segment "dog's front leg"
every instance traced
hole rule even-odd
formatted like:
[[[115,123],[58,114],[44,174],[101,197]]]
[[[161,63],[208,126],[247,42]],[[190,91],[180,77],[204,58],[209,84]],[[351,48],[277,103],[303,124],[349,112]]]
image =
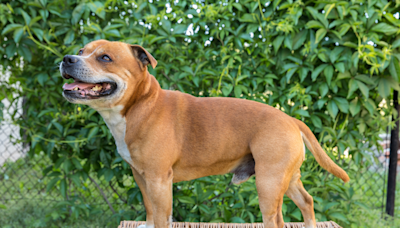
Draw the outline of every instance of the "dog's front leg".
[[[171,167],[169,170],[165,172],[147,173],[145,174],[146,190],[149,200],[150,200],[153,212],[154,228],[172,228],[172,190],[173,172]]]
[[[132,167],[131,167],[134,178],[136,183],[139,187],[141,191],[143,198],[144,204],[146,211],[146,225],[141,225],[137,228],[152,228],[154,227],[153,212],[151,202],[148,196],[146,188],[146,183],[143,177]]]

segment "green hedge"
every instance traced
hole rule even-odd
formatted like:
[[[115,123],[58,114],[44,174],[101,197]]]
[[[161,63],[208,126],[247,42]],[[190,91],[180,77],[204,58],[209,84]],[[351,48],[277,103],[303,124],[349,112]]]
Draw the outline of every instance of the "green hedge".
[[[165,89],[178,90],[198,96],[228,96],[259,101],[275,107],[307,123],[317,136],[326,151],[352,173],[361,167],[372,147],[378,146],[379,134],[390,124],[389,117],[393,112],[389,104],[392,89],[399,90],[400,31],[399,4],[382,0],[322,1],[268,1],[264,0],[218,1],[134,1],[112,0],[105,1],[45,0],[17,0],[0,2],[0,59],[3,69],[11,71],[9,82],[1,84],[0,99],[15,101],[17,97],[25,97],[24,116],[15,120],[20,126],[30,145],[30,155],[43,152],[54,162],[43,171],[49,181],[48,190],[57,188],[65,198],[69,188],[79,188],[92,172],[108,181],[115,180],[122,186],[122,176],[132,174],[117,152],[112,137],[103,120],[95,111],[87,107],[68,103],[61,97],[63,81],[57,67],[65,54],[75,54],[88,42],[98,39],[118,40],[144,46],[158,61],[158,66],[150,71]],[[203,221],[246,222],[261,221],[254,180],[239,186],[228,185],[230,175],[203,178],[174,185],[174,217],[181,221]],[[335,220],[344,225],[352,223],[349,213],[355,200],[349,186],[345,186],[336,178],[326,178],[328,174],[317,165],[311,156],[303,164],[303,181],[310,194],[314,196],[317,220]],[[302,219],[299,209],[286,197],[283,211],[286,221],[298,221]],[[129,204],[142,204],[138,187],[133,186],[128,192]],[[77,216],[84,216],[86,208],[74,207]],[[144,218],[144,209],[134,212],[133,218]],[[119,214],[128,208],[121,206]],[[343,155],[347,147],[349,156]],[[67,184],[70,179],[74,185]]]

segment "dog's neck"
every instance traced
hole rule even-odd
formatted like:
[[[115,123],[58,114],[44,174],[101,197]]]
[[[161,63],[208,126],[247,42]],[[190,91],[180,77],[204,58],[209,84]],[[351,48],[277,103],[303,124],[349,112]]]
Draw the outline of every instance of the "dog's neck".
[[[118,152],[123,159],[131,165],[133,165],[133,164],[129,150],[126,143],[125,144],[126,126],[126,118],[122,115],[121,114],[121,110],[123,110],[124,106],[120,105],[109,109],[105,109],[97,110],[103,118],[111,132],[114,138],[117,148]]]
[[[161,88],[158,82],[153,75],[151,75],[147,70],[142,80],[133,88],[133,92],[125,104],[124,103],[125,107],[122,111],[121,109],[121,115],[126,116],[128,112],[130,112],[137,108],[139,108],[143,105],[146,105],[148,110],[148,106],[154,105],[155,103],[154,101],[157,99],[159,92]]]
[[[143,123],[143,118],[147,118],[149,117],[158,97],[159,92],[161,91],[161,87],[155,78],[147,72],[145,79],[141,81],[135,89],[133,94],[124,105],[118,105],[110,108],[102,109],[96,109],[100,114],[103,118],[111,132],[113,136],[116,143],[118,152],[124,160],[128,162],[133,167],[133,162],[127,145],[125,141],[125,137],[127,129],[127,122],[126,117],[129,112],[131,113],[127,116],[132,116],[136,119],[131,121],[131,123],[134,122]],[[141,115],[134,115],[137,109]]]

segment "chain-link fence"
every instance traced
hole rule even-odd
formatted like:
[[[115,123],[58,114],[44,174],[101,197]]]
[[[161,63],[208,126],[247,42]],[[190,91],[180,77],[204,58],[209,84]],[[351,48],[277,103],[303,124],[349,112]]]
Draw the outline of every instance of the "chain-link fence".
[[[386,201],[387,176],[388,166],[389,162],[390,136],[389,134],[381,134],[380,136],[382,140],[380,141],[383,151],[382,151],[377,148],[373,147],[370,151],[366,151],[366,157],[365,155],[362,163],[360,164],[364,165],[352,176],[351,185],[355,192],[357,191],[359,195],[365,196],[359,201],[367,206],[367,207],[377,209],[381,209],[383,215]]]
[[[50,160],[44,153],[31,156],[27,155],[28,150],[23,145],[20,140],[19,130],[18,126],[14,125],[6,119],[0,122],[0,204],[11,205],[14,203],[30,201],[46,206],[53,207],[65,200],[61,195],[59,189],[54,189],[49,192],[47,188],[49,178],[43,178],[43,170],[51,164]],[[85,204],[99,209],[103,212],[114,211],[118,209],[124,208],[128,209],[127,189],[133,186],[133,177],[129,176],[124,176],[124,187],[122,188],[112,181],[109,183],[101,179],[97,178],[97,175],[93,174],[79,188],[73,185],[69,179],[67,183],[69,186],[67,194],[67,200],[83,200]],[[76,195],[79,198],[73,199]]]

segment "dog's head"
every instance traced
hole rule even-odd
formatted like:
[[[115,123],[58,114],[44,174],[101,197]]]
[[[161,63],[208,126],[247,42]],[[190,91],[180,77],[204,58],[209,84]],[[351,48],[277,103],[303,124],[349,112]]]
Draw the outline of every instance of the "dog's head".
[[[69,101],[73,103],[90,105],[95,108],[109,108],[121,104],[126,96],[131,96],[137,85],[147,77],[147,65],[150,64],[153,68],[158,64],[152,55],[139,45],[131,45],[120,42],[112,42],[104,40],[98,40],[90,43],[80,50],[78,55],[66,55],[63,60],[60,66],[60,71],[63,78],[68,79],[73,79],[72,84],[65,83],[63,87],[63,96]]]

